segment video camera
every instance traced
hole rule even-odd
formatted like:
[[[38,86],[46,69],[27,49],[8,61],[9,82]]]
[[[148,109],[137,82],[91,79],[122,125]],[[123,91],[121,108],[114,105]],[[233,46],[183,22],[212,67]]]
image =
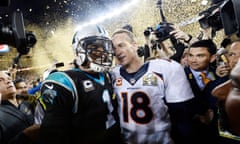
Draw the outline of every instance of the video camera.
[[[31,32],[25,31],[24,26],[23,16],[21,11],[17,11],[12,13],[12,20],[10,25],[7,25],[0,22],[0,44],[7,44],[16,48],[19,53],[24,55],[28,53],[31,47],[33,47],[37,41],[35,35]],[[0,3],[0,6],[8,6],[10,2],[10,1],[5,0]]]
[[[152,27],[148,27],[145,31],[144,29],[144,36],[149,36],[152,32],[155,35],[158,42],[161,42],[169,38],[170,36],[169,32],[170,33],[173,29],[170,25],[173,25],[170,23],[164,22],[160,22],[156,27],[154,30]]]
[[[145,30],[144,31],[144,36],[148,36],[152,33],[156,36],[157,42],[161,42],[169,38],[170,38],[170,34],[169,33],[174,29],[170,26],[174,24],[170,23],[167,22],[162,10],[162,0],[158,0],[156,4],[160,11],[160,15],[162,19],[162,22],[161,22],[157,25],[155,29],[151,28],[153,27],[149,27]]]
[[[160,22],[156,27],[155,31],[154,32],[155,36],[156,34],[157,41],[158,41],[160,42],[165,40],[169,38],[170,36],[169,32],[170,33],[173,29],[170,25],[174,25],[173,24],[166,22]]]
[[[211,27],[215,30],[217,31],[223,28],[222,22],[221,21],[220,12],[218,10],[219,6],[217,5],[215,5],[211,7],[206,10],[199,13],[200,16],[202,16],[204,17],[199,20],[200,27],[204,29]]]
[[[240,5],[240,1],[238,0],[220,0],[216,2],[218,3],[213,3],[211,7],[206,10],[199,13],[200,17],[201,15],[202,17],[199,21],[200,26],[204,29],[212,26],[213,32],[215,32],[222,29],[223,27],[226,36],[229,36],[233,34],[240,34],[240,8],[239,10]]]
[[[151,36],[149,35],[155,30],[151,27],[147,27],[144,31],[143,33],[145,37]]]

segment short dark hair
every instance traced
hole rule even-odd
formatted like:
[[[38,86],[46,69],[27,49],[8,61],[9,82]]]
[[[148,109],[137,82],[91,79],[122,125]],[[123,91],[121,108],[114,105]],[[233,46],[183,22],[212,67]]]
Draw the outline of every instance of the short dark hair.
[[[19,78],[13,81],[13,82],[16,87],[16,83],[17,84],[21,82],[25,82],[23,78]]]
[[[133,32],[133,27],[129,24],[127,24],[122,27],[122,28],[127,30],[131,32]]]
[[[190,48],[205,47],[207,48],[208,52],[212,55],[216,54],[217,50],[217,47],[215,43],[210,39],[206,40],[200,40],[195,42],[190,45]]]
[[[221,45],[220,43],[221,47],[225,48],[229,45],[230,45],[232,41],[231,40],[230,38],[225,38],[221,41]]]

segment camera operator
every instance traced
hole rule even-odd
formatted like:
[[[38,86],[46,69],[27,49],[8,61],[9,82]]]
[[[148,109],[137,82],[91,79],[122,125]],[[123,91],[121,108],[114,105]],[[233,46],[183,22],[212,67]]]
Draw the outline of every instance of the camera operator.
[[[153,58],[159,57],[159,48],[160,50],[159,46],[160,47],[156,41],[156,37],[155,39],[153,32],[153,28],[151,27],[147,27],[146,31],[145,29],[143,33],[145,38],[144,51],[145,49],[144,53],[145,53],[144,57],[144,61],[146,61]]]
[[[144,35],[146,40],[146,44],[145,44],[149,49],[150,56],[152,57],[169,58],[174,60],[178,62],[180,62],[183,52],[186,46],[180,41],[175,38],[175,36],[173,36],[177,31],[170,23],[169,26],[162,25],[158,25],[156,29],[154,30],[153,28],[149,27],[144,31]],[[165,41],[169,39],[171,44],[169,47],[169,44],[166,42]]]

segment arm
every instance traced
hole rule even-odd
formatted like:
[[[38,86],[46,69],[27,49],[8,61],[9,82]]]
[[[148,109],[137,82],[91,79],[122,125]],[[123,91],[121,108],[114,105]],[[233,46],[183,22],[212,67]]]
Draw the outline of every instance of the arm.
[[[174,29],[174,30],[170,32],[170,35],[174,37],[175,39],[180,40],[185,43],[189,45],[196,41],[198,41],[198,38],[194,37],[191,35],[184,32],[178,28],[177,27],[173,27]]]
[[[40,125],[34,124],[30,126],[25,129],[20,133],[17,135],[12,139],[10,141],[8,144],[30,144],[36,142],[38,139],[40,127]]]
[[[178,141],[176,142],[187,144],[191,144],[195,142],[193,136],[193,132],[194,130],[192,124],[192,120],[194,115],[193,108],[195,101],[190,85],[187,79],[184,71],[182,67],[179,63],[175,62],[171,62],[168,66],[168,70],[166,77],[166,102],[168,106],[170,116],[172,125],[173,140]]]
[[[171,63],[166,64],[167,69],[165,81],[166,81],[166,99],[168,103],[174,103],[183,102],[192,99],[194,96],[189,82],[186,75],[183,67],[178,63],[174,61],[169,62]]]
[[[58,75],[62,73],[53,73],[43,84],[42,88],[41,89],[41,97],[44,101],[44,104],[46,104],[46,109],[44,118],[41,125],[40,132],[40,138],[41,142],[46,144],[59,143],[57,144],[65,143],[69,142],[69,137],[71,134],[71,120],[73,103],[73,99],[71,90],[66,88],[67,87],[63,87],[62,80],[64,78],[63,75]]]
[[[178,41],[174,38],[170,38],[171,41],[176,51],[176,53],[169,58],[172,59],[180,63],[182,57],[185,49],[186,47],[184,44],[179,41]]]
[[[32,88],[28,90],[28,94],[34,94],[40,90],[42,82],[38,82],[40,83],[35,87]]]

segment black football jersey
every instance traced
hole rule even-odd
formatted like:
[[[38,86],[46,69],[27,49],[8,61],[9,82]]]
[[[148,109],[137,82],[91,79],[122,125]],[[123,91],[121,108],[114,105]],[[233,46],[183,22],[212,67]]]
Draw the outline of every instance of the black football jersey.
[[[117,114],[117,105],[115,97],[113,94],[112,84],[110,75],[108,73],[104,73],[90,74],[85,72],[78,69],[61,72],[56,72],[50,75],[43,83],[41,90],[41,96],[44,101],[46,105],[46,112],[42,123],[40,135],[43,140],[44,143],[56,143],[56,141],[59,143],[72,143],[70,142],[79,143],[89,143],[87,144],[96,143],[120,143],[120,137],[119,133],[120,131]]]

